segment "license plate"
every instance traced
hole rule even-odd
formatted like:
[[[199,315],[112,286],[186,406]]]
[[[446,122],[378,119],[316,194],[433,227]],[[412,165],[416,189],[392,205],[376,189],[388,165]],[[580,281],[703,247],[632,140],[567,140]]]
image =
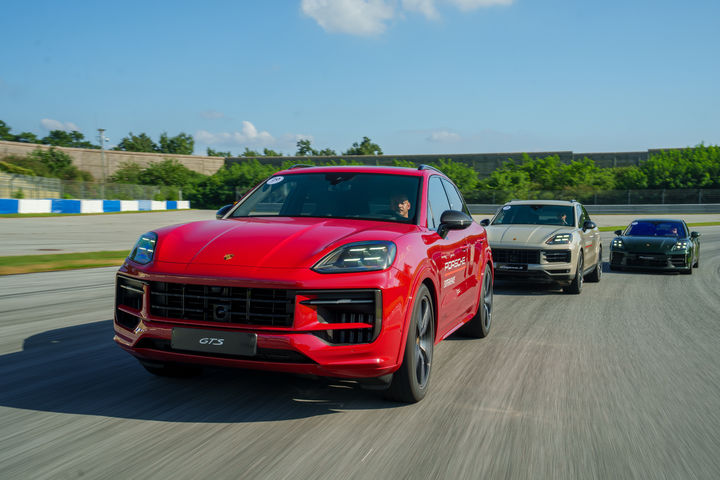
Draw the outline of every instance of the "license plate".
[[[527,265],[519,265],[505,264],[503,265],[499,265],[495,268],[499,270],[521,271],[526,271],[527,269]]]
[[[171,338],[172,349],[243,356],[255,356],[257,349],[257,335],[253,333],[241,332],[232,332],[212,330],[179,328],[173,328]]]

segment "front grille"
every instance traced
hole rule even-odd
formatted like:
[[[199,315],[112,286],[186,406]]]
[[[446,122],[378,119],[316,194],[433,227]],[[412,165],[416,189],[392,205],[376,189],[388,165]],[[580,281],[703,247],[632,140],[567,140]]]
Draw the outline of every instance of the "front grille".
[[[315,307],[318,321],[338,327],[321,331],[313,332],[320,338],[333,345],[371,343],[378,335],[381,327],[382,307],[381,290],[328,290],[328,291],[302,292],[312,298],[300,302],[304,305]],[[343,328],[337,324],[363,324],[352,328]]]
[[[140,318],[136,316],[123,311],[118,309],[116,312],[116,319],[118,324],[129,330],[134,330],[138,325],[140,321]]]
[[[569,263],[571,260],[571,251],[567,250],[544,250],[543,253],[546,262],[551,263]]]
[[[686,258],[684,254],[675,254],[670,256],[670,260],[673,266],[678,267],[685,267],[686,265]]]
[[[497,248],[499,249],[492,248],[492,255],[495,262],[502,263],[540,264],[540,250],[536,249],[509,249]]]
[[[627,256],[626,264],[630,266],[663,267],[667,265],[667,256],[663,254],[639,253],[631,252],[631,255]]]
[[[120,305],[126,306],[138,311],[141,310],[145,283],[141,281],[122,276],[117,276],[116,283],[116,307]]]
[[[295,291],[291,290],[184,284],[161,282],[150,282],[150,313],[155,316],[174,319],[235,324],[281,327],[292,327],[293,321]]]

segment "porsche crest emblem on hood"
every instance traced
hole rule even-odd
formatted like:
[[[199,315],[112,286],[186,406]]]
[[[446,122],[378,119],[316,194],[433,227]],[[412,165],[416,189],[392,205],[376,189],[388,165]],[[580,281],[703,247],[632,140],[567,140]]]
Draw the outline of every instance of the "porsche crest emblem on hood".
[[[224,255],[224,260],[228,261],[234,257],[234,254],[230,253]]]

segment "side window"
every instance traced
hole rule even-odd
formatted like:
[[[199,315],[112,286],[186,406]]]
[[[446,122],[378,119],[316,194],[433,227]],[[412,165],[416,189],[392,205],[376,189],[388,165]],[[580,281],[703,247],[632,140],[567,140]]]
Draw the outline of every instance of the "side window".
[[[584,214],[584,209],[580,204],[576,205],[576,213],[578,220],[578,227],[582,228],[582,227],[584,223],[587,218]]]
[[[463,200],[461,196],[454,185],[450,182],[445,179],[442,179],[442,183],[445,188],[450,205],[450,209],[463,212],[469,214],[469,211]]]
[[[584,217],[584,220],[591,220],[589,213],[587,211],[584,206],[581,206]]]
[[[432,176],[429,181],[428,190],[428,228],[436,231],[440,223],[440,219],[443,212],[450,209],[450,205],[446,194],[441,182],[441,177],[437,176]]]

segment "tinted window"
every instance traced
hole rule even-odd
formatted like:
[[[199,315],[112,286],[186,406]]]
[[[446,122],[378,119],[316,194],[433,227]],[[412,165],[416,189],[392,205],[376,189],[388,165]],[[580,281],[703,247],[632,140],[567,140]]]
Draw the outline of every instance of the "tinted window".
[[[272,216],[349,218],[393,221],[407,223],[414,223],[417,209],[415,205],[421,177],[403,175],[377,174],[339,171],[330,173],[305,173],[278,175],[272,177],[242,201],[238,208],[233,211],[230,217]],[[393,212],[391,199],[402,198],[408,199],[410,206],[407,218]]]
[[[457,190],[453,184],[445,179],[441,179],[446,192],[450,205],[450,209],[464,212],[470,214],[462,198]]]
[[[682,222],[678,221],[633,221],[624,234],[626,235],[631,236],[657,236],[680,237],[684,237],[688,235]]]
[[[440,224],[440,220],[442,213],[451,208],[446,194],[441,182],[441,177],[437,176],[432,176],[429,181],[428,198],[428,228],[436,230]]]
[[[572,206],[557,205],[505,205],[499,211],[493,219],[491,223],[495,225],[520,224],[543,225],[573,225],[574,219],[574,212]]]

